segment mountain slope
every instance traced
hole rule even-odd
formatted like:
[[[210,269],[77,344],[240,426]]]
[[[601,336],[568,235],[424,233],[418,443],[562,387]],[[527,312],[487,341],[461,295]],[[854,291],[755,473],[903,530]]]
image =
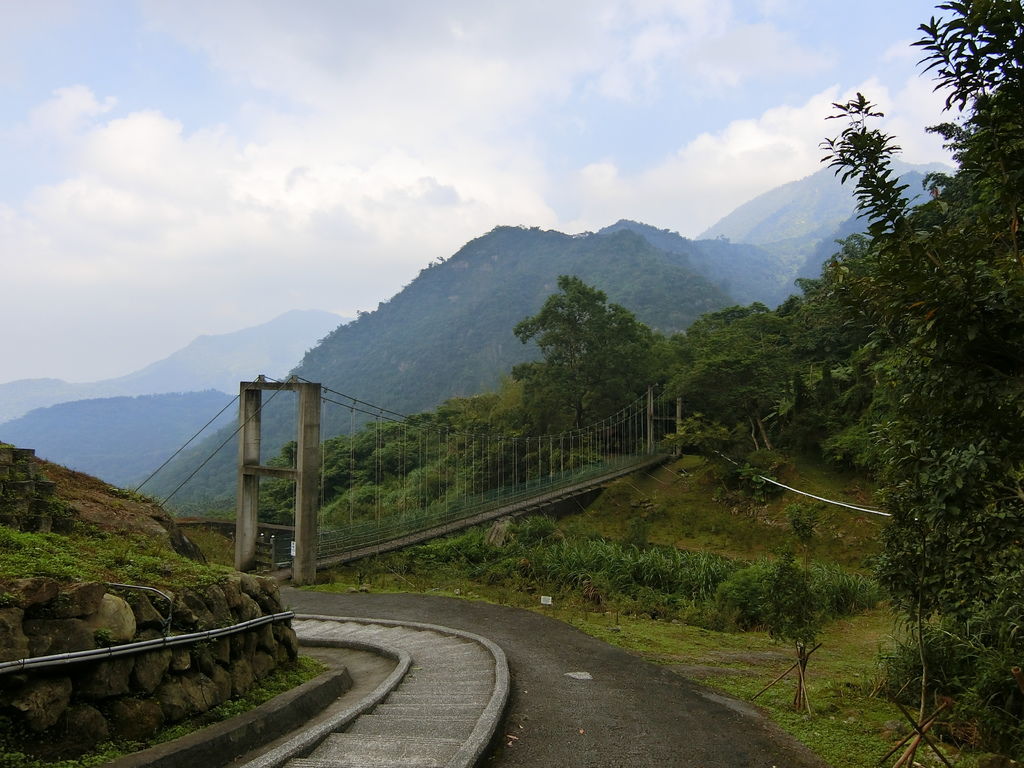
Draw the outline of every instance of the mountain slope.
[[[448,398],[492,390],[514,365],[536,357],[536,347],[520,343],[512,329],[522,319],[537,312],[548,295],[556,291],[558,275],[572,274],[608,293],[609,300],[623,305],[648,325],[667,333],[684,329],[701,314],[736,302],[733,298],[683,264],[678,257],[656,248],[636,232],[626,231],[571,236],[559,232],[502,226],[467,244],[445,262],[430,265],[397,295],[374,310],[335,330],[305,356],[294,373],[342,392],[405,414],[431,409]],[[234,452],[222,451],[175,501],[183,505],[199,496],[228,499],[234,485]],[[293,436],[293,408],[285,396],[269,402],[263,413],[264,450],[271,452]],[[154,481],[158,492],[174,488],[224,437],[200,445]],[[350,411],[328,404],[324,410],[324,435],[336,434],[349,428]]]
[[[690,240],[668,230],[661,230],[646,224],[628,220],[620,221],[599,231],[603,234],[626,230],[639,234],[654,246],[672,255],[680,265],[700,274],[728,294],[739,304],[758,302],[773,306],[781,302],[793,289],[788,266],[780,262],[776,255],[757,246],[741,243],[732,243],[723,239],[705,240]]]
[[[732,298],[693,271],[631,231],[571,236],[554,231],[501,227],[469,243],[443,264],[427,267],[409,286],[375,311],[335,330],[305,357],[295,372],[308,379],[322,381],[347,393],[403,412],[428,409],[451,397],[472,394],[494,387],[513,365],[535,357],[534,347],[522,345],[512,332],[517,322],[539,310],[546,297],[557,290],[556,280],[560,274],[572,274],[608,293],[609,300],[623,305],[649,326],[667,333],[684,329],[701,313],[732,303]]]
[[[125,376],[90,383],[72,383],[57,379],[24,379],[0,384],[0,423],[20,416],[36,408],[84,399],[217,389],[232,394],[237,393],[238,381],[263,373],[281,377],[294,366],[309,348],[345,319],[331,313],[314,310],[294,310],[256,326],[225,334],[201,336],[168,357]]]
[[[733,242],[753,244],[772,254],[788,272],[787,286],[792,286],[792,280],[808,271],[817,273],[810,261],[816,247],[822,240],[831,241],[833,235],[844,226],[855,210],[852,185],[842,185],[831,169],[825,168],[809,176],[777,187],[756,197],[740,206],[699,235],[699,240],[723,238]],[[894,166],[903,183],[908,184],[907,194],[912,199],[922,194],[922,181],[925,174],[932,172],[950,172],[950,168],[942,164],[914,165],[896,162]]]

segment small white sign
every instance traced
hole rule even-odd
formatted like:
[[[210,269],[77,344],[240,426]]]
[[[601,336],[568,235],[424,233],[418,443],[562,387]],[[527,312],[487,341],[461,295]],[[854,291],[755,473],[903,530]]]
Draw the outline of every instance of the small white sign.
[[[296,543],[293,539],[290,543],[290,554],[293,558],[296,554]]]
[[[540,598],[540,605],[552,605],[552,597],[550,596],[542,595]]]

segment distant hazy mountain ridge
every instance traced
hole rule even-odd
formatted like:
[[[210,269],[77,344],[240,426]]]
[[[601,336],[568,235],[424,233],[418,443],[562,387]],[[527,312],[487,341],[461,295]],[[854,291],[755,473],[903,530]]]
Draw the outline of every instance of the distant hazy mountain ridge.
[[[834,238],[862,231],[863,227],[847,221],[854,215],[855,205],[852,186],[841,184],[831,169],[825,168],[809,176],[777,187],[756,197],[740,206],[700,234],[697,242],[722,238],[732,242],[754,245],[771,254],[779,268],[785,270],[787,293],[791,293],[795,277],[817,277],[824,259],[820,258],[819,243],[826,242],[826,259],[835,249],[830,247]],[[921,183],[926,173],[951,172],[951,168],[942,164],[914,165],[898,162],[893,165],[902,182],[908,184],[907,195],[912,199],[923,194]]]
[[[197,392],[92,399],[61,404],[33,410],[28,414],[0,425],[0,441],[35,448],[39,457],[100,477],[110,483],[124,486],[136,483],[165,460],[231,400],[232,396],[213,390]],[[237,419],[237,410],[228,409],[216,424],[221,427]]]
[[[290,370],[308,349],[345,319],[331,313],[315,310],[293,310],[265,323],[231,333],[201,336],[177,352],[140,370],[121,377],[90,383],[72,383],[57,379],[24,379],[0,384],[0,423],[23,415],[36,408],[85,399],[181,392],[195,392],[212,389],[233,394],[237,392],[238,382],[260,373],[282,376]]]

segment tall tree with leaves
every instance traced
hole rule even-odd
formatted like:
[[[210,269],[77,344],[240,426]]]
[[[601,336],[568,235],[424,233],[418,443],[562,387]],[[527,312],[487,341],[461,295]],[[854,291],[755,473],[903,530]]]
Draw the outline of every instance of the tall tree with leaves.
[[[559,413],[576,428],[610,413],[641,393],[647,384],[649,364],[654,338],[651,331],[622,306],[608,302],[606,294],[575,277],[562,275],[558,280],[559,292],[550,296],[537,314],[520,322],[513,331],[523,343],[535,340],[542,354],[543,360],[515,366],[513,377],[524,382],[526,405],[536,414],[544,427],[562,426],[546,414]]]
[[[756,303],[748,307],[732,307],[703,316],[691,326],[682,342],[682,366],[670,385],[684,400],[689,410],[696,411],[724,424],[739,425],[748,433],[754,449],[774,448],[765,421],[788,391],[792,374],[792,321]]]
[[[864,265],[849,277],[850,312],[866,311],[875,325],[874,343],[887,351],[877,372],[894,395],[890,418],[876,427],[883,455],[886,500],[895,517],[887,530],[879,571],[897,601],[920,621],[935,612],[962,619],[1004,598],[1024,567],[1024,267],[1020,247],[1021,194],[1024,189],[1024,8],[1018,0],[947,2],[938,7],[950,15],[921,25],[923,60],[947,94],[946,109],[960,113],[957,120],[932,129],[945,138],[961,168],[954,178],[932,177],[933,200],[911,209],[889,163],[898,150],[892,138],[869,125],[881,112],[862,95],[835,107],[848,124],[839,136],[825,142],[827,159],[844,180],[855,180],[858,207],[868,218],[872,241]]]

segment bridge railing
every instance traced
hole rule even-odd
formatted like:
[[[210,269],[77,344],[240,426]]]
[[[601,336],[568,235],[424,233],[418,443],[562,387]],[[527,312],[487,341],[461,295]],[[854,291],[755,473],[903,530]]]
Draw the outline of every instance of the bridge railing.
[[[522,482],[511,489],[495,489],[467,498],[446,501],[440,500],[423,509],[404,513],[392,513],[375,520],[366,520],[338,528],[322,528],[319,535],[318,559],[326,559],[354,550],[383,543],[425,530],[446,525],[534,498],[538,498],[643,462],[651,457],[630,455],[591,464],[577,470],[560,472],[553,475]]]

